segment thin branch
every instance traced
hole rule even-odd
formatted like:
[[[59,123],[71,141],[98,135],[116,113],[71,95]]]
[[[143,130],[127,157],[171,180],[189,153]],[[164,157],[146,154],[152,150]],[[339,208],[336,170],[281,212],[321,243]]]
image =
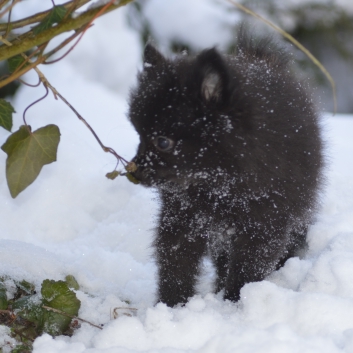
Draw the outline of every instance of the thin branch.
[[[133,163],[128,161],[119,155],[110,147],[106,147],[102,142],[96,133],[90,125],[62,95],[52,86],[43,74],[38,68],[37,65],[44,62],[50,55],[59,50],[81,33],[81,37],[91,24],[92,21],[100,15],[131,1],[133,0],[126,0],[122,1],[117,5],[112,5],[113,0],[110,1],[110,2],[97,10],[92,18],[81,27],[81,29],[76,30],[76,33],[68,38],[52,51],[45,55],[39,56],[35,62],[31,62],[29,57],[22,52],[20,53],[26,61],[21,65],[26,65],[22,70],[20,69],[16,70],[11,76],[5,79],[0,82],[0,88],[5,85],[21,76],[26,72],[33,68],[37,73],[41,82],[42,82],[46,89],[46,94],[42,97],[27,107],[24,112],[23,119],[26,126],[25,114],[29,108],[47,96],[50,89],[53,93],[55,99],[60,98],[75,114],[86,126],[92,133],[103,150],[114,155],[118,161],[122,162],[127,171],[134,171],[134,166],[130,167]],[[0,39],[8,48],[12,48],[15,45],[1,36]],[[29,56],[33,56],[37,52],[41,50],[40,46]]]
[[[50,9],[25,18],[20,20],[15,21],[10,23],[10,25],[12,29],[21,28],[27,25],[28,25],[39,22],[47,16],[52,9]],[[77,3],[77,7],[75,9],[79,8],[92,0],[72,0],[68,2],[61,5],[68,9],[70,9],[70,7],[73,3]],[[4,31],[6,28],[7,24],[0,24],[0,31]]]
[[[0,9],[1,9],[11,0],[0,0]]]
[[[103,150],[105,152],[113,154],[117,159],[122,161],[126,163],[128,163],[129,162],[119,155],[111,148],[104,145],[94,130],[90,125],[78,112],[57,90],[49,83],[45,76],[41,73],[36,72],[39,74],[42,81],[44,85],[45,85],[53,92],[54,96],[56,96],[60,98],[75,114],[86,126],[90,131],[93,135]]]
[[[333,98],[334,104],[334,114],[336,113],[337,109],[336,87],[335,82],[330,74],[326,69],[314,55],[292,36],[273,23],[256,13],[252,11],[243,5],[232,0],[227,0],[232,4],[237,7],[244,12],[250,15],[259,19],[277,31],[291,42],[303,52],[307,55],[314,64],[319,67],[319,68],[328,79],[332,87]]]
[[[10,13],[12,9],[16,4],[17,3],[23,0],[13,0],[12,4],[6,8],[3,12],[0,13],[0,18],[6,14],[6,13],[10,11]],[[8,23],[7,26],[8,27],[9,27]]]
[[[46,59],[42,57],[39,57],[36,61],[28,63],[28,65],[21,70],[17,70],[5,79],[1,80],[0,83],[0,88],[4,87],[5,86],[15,80],[33,68],[34,68],[43,61]],[[8,42],[6,39],[1,36],[0,37],[0,41],[11,47],[12,43]],[[25,55],[22,52],[22,56]],[[24,65],[25,63],[21,64]]]
[[[9,34],[11,30],[10,23],[11,22],[12,8],[11,8],[9,12],[8,17],[6,32],[5,31],[4,36],[6,39]],[[3,15],[0,15],[0,19],[2,16]],[[13,2],[12,5],[13,7]],[[15,0],[11,0],[13,1]]]
[[[88,321],[72,315],[66,313],[60,310],[43,305],[42,307],[45,309],[70,318],[73,319],[75,319],[89,324],[94,327],[95,327],[101,330],[103,329],[102,327],[94,324]]]
[[[28,56],[21,52],[22,57],[23,57],[27,60],[21,64],[11,75],[4,79],[0,81],[0,88],[5,86],[20,77],[46,60],[52,55],[61,49],[70,42],[76,37],[80,34],[80,30],[77,30],[76,32],[51,51],[45,55],[39,56],[35,62],[30,62],[29,59],[34,56],[43,51],[47,44],[46,42],[40,46],[35,50]],[[4,38],[0,34],[0,40],[8,46],[12,46],[13,44]],[[24,68],[21,70],[22,66]]]
[[[52,64],[57,62],[61,60],[69,54],[76,46],[80,41],[85,33],[92,24],[94,20],[104,13],[104,11],[110,7],[113,3],[116,0],[112,0],[109,2],[101,8],[101,9],[90,21],[87,25],[86,24],[82,30],[82,32],[76,42],[60,57],[52,61],[48,62],[43,62],[43,64]]]
[[[83,28],[76,30],[76,31],[73,35],[68,38],[55,48],[49,52],[45,54],[45,55],[46,60],[41,63],[44,64],[50,64],[55,63],[61,60],[71,52],[75,47],[81,39],[85,32],[88,28],[89,27],[85,26]],[[76,42],[60,57],[56,59],[49,62],[47,62],[46,59],[52,56],[54,54],[60,50],[68,44],[74,39],[78,36],[80,36]]]
[[[80,1],[81,0],[73,0],[71,6],[67,8],[67,12],[64,17],[63,20],[65,20],[69,15],[69,14],[73,13],[76,9],[80,7],[79,5]]]
[[[47,42],[56,36],[62,33],[80,28],[84,25],[90,22],[101,10],[105,6],[100,7],[89,10],[74,18],[70,18],[66,20],[61,22],[55,26],[48,29],[42,32],[35,36],[30,36],[28,32],[20,36],[12,42],[12,46],[1,48],[0,53],[0,61],[5,60],[21,53],[25,52],[30,49],[34,47],[42,44]],[[112,5],[104,11],[104,14],[108,13],[116,9],[129,3],[134,0],[122,0],[117,4]]]
[[[106,147],[102,142],[94,130],[90,125],[78,112],[56,89],[52,86],[42,72],[36,67],[34,69],[37,73],[41,81],[46,88],[51,90],[55,98],[59,97],[75,114],[86,126],[90,131],[93,135],[103,150],[105,152],[113,154],[117,159],[117,160],[127,164],[129,166],[129,162],[125,159],[119,155],[110,147]]]

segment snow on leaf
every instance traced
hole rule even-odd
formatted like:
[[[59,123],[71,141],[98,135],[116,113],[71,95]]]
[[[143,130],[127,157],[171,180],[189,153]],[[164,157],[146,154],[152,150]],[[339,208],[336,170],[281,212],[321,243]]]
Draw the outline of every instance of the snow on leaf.
[[[68,285],[68,286],[70,289],[79,290],[80,288],[78,283],[74,276],[70,275],[68,275],[65,277],[65,281]]]
[[[61,335],[67,330],[72,318],[65,315],[77,316],[81,303],[74,292],[70,290],[67,282],[61,281],[56,281],[47,279],[42,282],[41,297],[37,294],[33,293],[20,298],[11,303],[12,308],[16,313],[17,318],[22,318],[11,325],[15,329],[22,332],[24,336],[33,340],[44,332],[54,336]],[[58,312],[51,311],[50,308]]]
[[[71,290],[66,282],[62,281],[47,280],[43,280],[41,292],[43,299],[43,305],[62,311],[72,316],[77,316],[81,303],[79,299],[77,299],[76,294]],[[44,326],[44,331],[52,335],[62,334],[68,327],[71,321],[71,318],[54,312],[48,311],[46,315],[46,318]]]
[[[8,155],[6,163],[6,174],[8,186],[12,197],[14,198],[27,187],[36,179],[44,165],[56,161],[57,148],[60,140],[60,133],[59,128],[55,125],[48,125],[33,132],[31,132],[29,127],[22,125],[18,131],[9,136],[5,144],[1,147]]]
[[[6,129],[6,130],[11,131],[12,125],[12,113],[15,112],[15,111],[11,104],[3,99],[0,99],[0,126],[1,126]]]

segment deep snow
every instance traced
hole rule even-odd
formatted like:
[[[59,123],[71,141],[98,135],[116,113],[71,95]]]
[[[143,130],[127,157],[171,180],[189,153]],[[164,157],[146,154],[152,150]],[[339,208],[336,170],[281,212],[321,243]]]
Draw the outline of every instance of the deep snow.
[[[1,204],[0,275],[8,275],[15,279],[25,279],[39,286],[43,279],[62,279],[68,274],[74,275],[82,288],[77,294],[82,303],[79,316],[96,324],[105,324],[102,331],[85,324],[70,338],[44,335],[34,342],[34,352],[39,353],[186,352],[321,352],[353,352],[353,143],[352,139],[353,119],[349,116],[322,116],[329,162],[326,192],[322,197],[322,206],[316,222],[309,230],[309,250],[303,259],[293,258],[265,281],[247,284],[242,291],[242,298],[238,304],[223,301],[219,296],[209,293],[212,274],[209,263],[205,261],[205,273],[200,284],[200,294],[193,297],[185,307],[171,309],[162,304],[154,305],[154,293],[156,288],[155,267],[152,259],[150,246],[158,203],[153,191],[132,184],[120,176],[114,182],[103,177],[116,166],[114,158],[103,152],[88,130],[64,104],[51,96],[29,110],[26,117],[33,130],[50,123],[58,124],[62,133],[57,162],[44,167],[38,180],[14,200],[9,195],[4,172],[0,174]],[[138,139],[126,117],[126,95],[135,78],[142,51],[138,36],[125,23],[125,9],[121,9],[97,21],[74,51],[60,63],[42,68],[49,81],[92,125],[104,143],[128,159],[134,155]],[[42,95],[45,90],[22,87],[12,102],[16,109],[14,132],[19,127],[24,108]],[[137,310],[136,316],[112,319],[112,309],[125,305],[128,299]],[[0,330],[0,343],[8,339],[4,330]],[[9,134],[1,128],[0,141],[4,141]],[[6,155],[0,152],[1,166],[5,164]],[[36,82],[35,75],[29,74],[27,80]],[[203,6],[201,2],[194,0],[195,8]],[[206,0],[207,6],[212,6],[213,1]]]

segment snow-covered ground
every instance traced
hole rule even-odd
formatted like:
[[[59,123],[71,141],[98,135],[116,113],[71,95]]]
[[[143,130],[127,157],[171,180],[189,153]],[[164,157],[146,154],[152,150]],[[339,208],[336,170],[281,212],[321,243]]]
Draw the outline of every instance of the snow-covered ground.
[[[212,273],[207,262],[199,295],[194,296],[185,307],[171,309],[162,304],[154,305],[156,285],[155,267],[150,247],[158,205],[154,191],[131,184],[122,176],[113,181],[106,179],[104,175],[115,168],[115,159],[102,151],[88,130],[64,104],[51,96],[28,111],[27,120],[33,130],[53,122],[60,126],[61,135],[57,162],[44,167],[38,179],[14,200],[9,195],[4,172],[0,173],[0,276],[8,275],[15,279],[25,279],[39,286],[43,279],[62,279],[68,274],[74,275],[82,288],[76,293],[82,303],[79,316],[96,324],[104,324],[103,331],[84,323],[72,338],[43,335],[34,342],[34,353],[104,353],[161,352],[166,353],[189,352],[215,353],[240,352],[319,352],[353,352],[353,117],[323,115],[323,124],[328,163],[326,192],[322,197],[322,206],[316,222],[309,230],[309,251],[303,259],[292,258],[278,271],[262,282],[248,284],[243,288],[239,303],[224,302],[220,297],[209,292]],[[139,139],[127,119],[126,93],[134,80],[141,56],[141,45],[137,34],[127,27],[123,8],[97,21],[74,51],[64,61],[42,68],[49,81],[92,125],[102,140],[127,159],[133,157]],[[12,102],[16,109],[14,132],[19,127],[24,108],[43,94],[43,89],[22,87]],[[111,312],[116,307],[126,306],[125,299],[138,309],[134,317],[122,316],[113,320]],[[4,141],[9,134],[1,128],[0,141]],[[6,154],[0,152],[0,165],[5,165]],[[0,343],[6,338],[0,329]],[[35,81],[35,76],[28,75],[27,81]]]

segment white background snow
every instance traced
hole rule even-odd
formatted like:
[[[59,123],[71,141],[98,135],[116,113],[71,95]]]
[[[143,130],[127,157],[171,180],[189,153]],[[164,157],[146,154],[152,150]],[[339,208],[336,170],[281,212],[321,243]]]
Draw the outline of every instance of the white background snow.
[[[115,159],[102,151],[88,130],[64,104],[51,96],[27,111],[27,120],[33,129],[52,123],[58,124],[62,133],[57,162],[44,167],[40,176],[32,185],[15,199],[11,198],[7,188],[4,169],[0,176],[0,274],[33,282],[39,287],[43,279],[62,279],[68,274],[74,275],[81,287],[77,294],[82,303],[79,316],[96,324],[104,324],[103,331],[84,323],[73,337],[51,337],[45,334],[34,341],[34,353],[103,353],[161,352],[165,353],[194,352],[210,353],[217,352],[303,352],[353,352],[353,117],[323,114],[323,124],[328,163],[326,192],[322,197],[322,208],[308,234],[309,250],[304,259],[292,258],[278,271],[262,282],[248,284],[243,288],[239,303],[224,302],[222,298],[209,292],[212,274],[204,274],[199,294],[193,297],[185,307],[171,309],[162,304],[155,305],[156,275],[150,248],[158,205],[154,191],[131,184],[122,176],[113,181],[106,179],[104,175],[115,168]],[[120,9],[96,21],[75,50],[65,59],[54,65],[41,68],[49,81],[92,125],[104,143],[128,159],[133,158],[139,139],[127,119],[127,94],[135,79],[136,73],[141,64],[142,45],[138,36],[126,23],[126,9]],[[219,7],[211,0],[179,1],[180,5],[170,0],[170,13],[165,0],[152,0],[147,14],[156,20],[156,31],[161,41],[179,30],[182,37],[190,34],[189,40],[198,43],[201,48],[215,44],[215,36],[207,34],[210,29],[225,31],[234,14],[221,16]],[[12,103],[16,109],[14,132],[20,127],[23,109],[44,93],[44,89],[22,86]],[[114,320],[111,313],[115,307],[128,306],[123,300],[128,300],[137,311],[134,317],[122,316]],[[51,1],[31,1],[24,2],[35,11],[39,6],[50,7]],[[186,16],[186,23],[173,13],[183,10]],[[9,133],[0,129],[0,141],[5,141]],[[0,152],[0,165],[5,166],[6,154]],[[4,330],[0,330],[0,343],[7,339]],[[26,76],[27,81],[36,82],[35,74]],[[197,25],[198,31],[192,31],[193,16]],[[226,33],[218,43],[222,45],[227,38]]]

